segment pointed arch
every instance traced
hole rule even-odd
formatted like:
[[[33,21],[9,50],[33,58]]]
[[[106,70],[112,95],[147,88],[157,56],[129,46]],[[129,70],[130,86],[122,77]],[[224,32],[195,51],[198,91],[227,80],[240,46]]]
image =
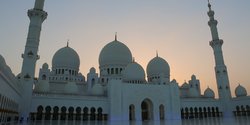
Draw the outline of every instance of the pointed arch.
[[[165,118],[165,112],[164,105],[162,103],[159,107],[159,112],[160,120],[164,120]]]
[[[141,104],[141,113],[142,121],[149,120],[153,120],[153,104],[151,100],[149,99],[144,99]]]
[[[135,119],[135,107],[132,103],[129,107],[129,119],[130,121],[134,121]]]

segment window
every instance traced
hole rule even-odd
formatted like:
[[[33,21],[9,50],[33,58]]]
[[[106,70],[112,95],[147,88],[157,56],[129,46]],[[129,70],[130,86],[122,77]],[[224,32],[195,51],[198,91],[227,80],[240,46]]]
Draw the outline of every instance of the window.
[[[114,68],[111,68],[111,74],[114,74]]]

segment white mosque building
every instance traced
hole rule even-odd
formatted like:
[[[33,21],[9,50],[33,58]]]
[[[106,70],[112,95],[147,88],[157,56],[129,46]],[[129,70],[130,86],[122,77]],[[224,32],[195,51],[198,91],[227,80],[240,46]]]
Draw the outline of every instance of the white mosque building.
[[[220,97],[216,98],[213,90],[208,87],[203,93],[200,88],[200,83],[196,76],[192,75],[189,81],[180,86],[175,80],[170,78],[170,67],[166,60],[157,55],[149,61],[145,72],[141,65],[136,62],[132,57],[132,53],[127,46],[116,39],[104,46],[99,55],[99,73],[92,67],[86,77],[79,72],[80,60],[79,56],[75,50],[68,45],[59,49],[53,56],[51,69],[47,63],[44,63],[40,69],[38,78],[34,77],[36,62],[39,58],[38,51],[40,35],[43,21],[47,18],[47,12],[43,11],[44,0],[36,0],[35,5],[33,9],[28,10],[28,15],[30,19],[30,23],[28,35],[24,53],[22,55],[23,61],[21,73],[15,76],[0,54],[0,122],[3,123],[15,120],[82,120],[86,121],[91,120],[127,121],[164,120],[198,118],[208,117],[237,116],[250,116],[250,99],[245,88],[240,85],[235,89],[235,93],[236,97],[232,97],[227,70],[223,57],[222,48],[223,40],[218,37],[217,26],[217,20],[214,19],[214,12],[211,8],[210,2],[208,5],[209,9],[208,13],[209,19],[208,24],[210,28],[212,36],[210,43],[214,53],[215,63],[215,71],[219,96]]]

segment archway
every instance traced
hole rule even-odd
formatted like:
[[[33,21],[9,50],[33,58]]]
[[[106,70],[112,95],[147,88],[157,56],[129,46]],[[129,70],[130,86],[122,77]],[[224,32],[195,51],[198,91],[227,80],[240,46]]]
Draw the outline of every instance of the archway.
[[[45,120],[50,120],[51,118],[51,107],[49,106],[48,105],[45,109]]]
[[[66,120],[66,111],[67,109],[64,105],[61,109],[61,115],[60,120]]]
[[[130,121],[135,120],[135,107],[132,103],[129,107],[129,120],[132,120]]]
[[[164,112],[165,112],[164,109],[164,105],[161,104],[159,107],[159,112],[160,120],[164,120],[165,119]]]
[[[103,113],[102,115],[103,110],[100,106],[97,110],[97,120],[102,121],[100,120],[104,120],[102,119]]]
[[[81,120],[81,109],[82,108],[78,107],[76,109],[76,115],[75,120]]]
[[[68,120],[73,120],[74,114],[74,108],[73,107],[69,107],[68,112]]]
[[[88,110],[90,110],[86,107],[84,107],[83,112],[83,119],[84,121],[88,120]]]
[[[58,118],[59,112],[58,114],[59,110],[59,107],[55,106],[53,109],[53,115],[52,119],[54,120],[58,120]]]
[[[40,105],[39,107],[38,105],[37,112],[36,120],[42,120],[43,112],[43,106]]]
[[[95,114],[96,110],[93,106],[90,110],[91,111],[90,116],[90,120],[96,120],[96,112]]]
[[[147,99],[146,98],[143,102],[142,100],[141,107],[141,113],[142,121],[149,120],[153,120],[153,104],[151,100]]]

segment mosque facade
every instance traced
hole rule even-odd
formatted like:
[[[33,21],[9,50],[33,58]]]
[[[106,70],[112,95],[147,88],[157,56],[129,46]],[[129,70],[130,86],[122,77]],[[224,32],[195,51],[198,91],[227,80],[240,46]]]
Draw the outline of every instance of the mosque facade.
[[[39,58],[38,52],[40,35],[43,21],[47,18],[47,12],[43,11],[44,4],[44,0],[36,0],[35,5],[33,9],[28,10],[28,15],[30,19],[29,30],[24,53],[22,55],[23,61],[21,73],[15,76],[12,72],[10,68],[6,63],[4,58],[0,55],[0,122],[2,123],[14,120],[93,120],[126,121],[163,120],[215,117],[250,115],[250,99],[245,88],[240,85],[235,89],[236,98],[231,96],[231,90],[226,66],[224,62],[222,48],[223,40],[219,38],[217,27],[217,21],[214,17],[214,12],[211,8],[210,2],[208,5],[209,9],[208,13],[209,19],[208,24],[211,31],[212,39],[209,43],[213,50],[215,62],[215,73],[219,97],[215,98],[214,91],[208,87],[204,92],[201,92],[199,79],[193,74],[189,81],[184,83],[180,87],[175,79],[170,79],[170,68],[168,62],[157,55],[149,61],[145,72],[141,65],[132,58],[132,54],[128,47],[123,43],[116,39],[103,47],[99,56],[99,74],[93,66],[86,77],[79,72],[80,58],[76,51],[68,45],[59,49],[53,56],[51,69],[47,63],[44,63],[40,69],[38,78],[34,78],[36,62]]]

